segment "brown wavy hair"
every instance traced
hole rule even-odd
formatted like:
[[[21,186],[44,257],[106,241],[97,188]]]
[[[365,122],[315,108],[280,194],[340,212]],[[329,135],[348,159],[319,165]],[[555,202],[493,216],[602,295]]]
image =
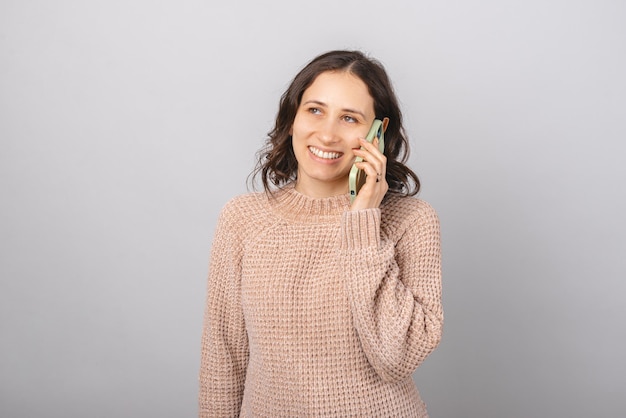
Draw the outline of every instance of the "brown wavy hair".
[[[409,145],[402,123],[402,115],[392,85],[382,64],[376,60],[368,57],[359,51],[336,50],[325,53],[315,58],[298,73],[281,97],[274,128],[269,132],[265,145],[257,154],[257,164],[249,179],[250,181],[260,175],[264,190],[271,194],[274,189],[296,180],[298,164],[293,150],[290,132],[304,92],[314,81],[319,74],[330,71],[344,71],[358,77],[366,84],[373,99],[376,118],[381,119],[388,116],[389,122],[385,135],[385,154],[387,158],[386,179],[389,186],[388,192],[405,196],[416,195],[420,188],[420,183],[417,175],[405,165],[409,155]]]

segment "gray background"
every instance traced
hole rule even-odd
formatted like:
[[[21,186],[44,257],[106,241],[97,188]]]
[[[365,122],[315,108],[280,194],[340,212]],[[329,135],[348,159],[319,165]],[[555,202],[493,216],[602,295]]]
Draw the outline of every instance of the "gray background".
[[[298,69],[314,56],[332,48],[360,48],[383,61],[393,79],[404,111],[413,149],[411,163],[423,180],[422,198],[434,205],[442,218],[446,323],[442,345],[414,374],[433,418],[478,417],[619,417],[626,412],[625,196],[626,82],[626,1],[611,1],[369,1],[261,2],[159,1],[0,1],[0,6],[0,417],[179,417],[195,415],[201,326],[209,249],[218,212],[227,199],[246,191],[245,180],[277,110],[278,98]]]

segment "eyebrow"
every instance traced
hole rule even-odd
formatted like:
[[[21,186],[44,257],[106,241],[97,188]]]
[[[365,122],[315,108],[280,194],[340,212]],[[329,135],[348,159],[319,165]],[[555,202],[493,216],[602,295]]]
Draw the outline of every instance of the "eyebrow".
[[[364,113],[355,109],[345,108],[341,110],[344,112],[354,113],[359,115],[363,117],[363,119],[367,119]],[[301,104],[303,105],[310,104],[316,104],[327,108],[327,104],[323,102],[316,100],[309,100]]]

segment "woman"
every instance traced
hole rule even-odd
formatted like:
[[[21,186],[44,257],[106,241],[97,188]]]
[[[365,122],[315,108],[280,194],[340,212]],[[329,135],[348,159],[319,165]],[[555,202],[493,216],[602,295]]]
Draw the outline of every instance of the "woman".
[[[404,163],[409,152],[397,99],[382,65],[356,51],[333,51],[315,58],[296,76],[282,97],[274,129],[270,133],[266,149],[260,153],[256,174],[260,175],[265,191],[237,197],[227,204],[220,215],[212,250],[202,346],[199,401],[201,417],[293,417],[297,416],[424,417],[428,415],[410,375],[441,340],[442,321],[439,225],[435,211],[426,203],[411,196],[419,191],[418,177]],[[348,176],[356,156],[364,160],[357,166],[368,174],[364,185],[352,203],[348,194]],[[378,149],[378,139],[371,144],[363,139],[374,119],[389,118],[383,154]]]

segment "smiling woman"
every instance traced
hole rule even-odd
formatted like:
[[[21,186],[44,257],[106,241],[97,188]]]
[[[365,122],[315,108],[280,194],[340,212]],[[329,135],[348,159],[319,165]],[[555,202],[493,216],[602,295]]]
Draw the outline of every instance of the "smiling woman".
[[[348,183],[348,176],[355,159],[355,150],[359,149],[361,144],[358,138],[364,138],[375,117],[373,100],[368,91],[367,86],[363,81],[348,72],[329,72],[320,74],[302,96],[302,102],[297,111],[291,132],[293,149],[298,164],[296,190],[309,196],[322,197],[344,194]],[[379,152],[373,162],[377,164],[376,172],[382,172],[384,168],[383,157]]]
[[[357,51],[333,51],[322,55],[313,60],[298,73],[281,99],[275,126],[269,134],[269,138],[265,148],[260,152],[257,167],[254,174],[259,176],[266,191],[270,192],[273,187],[280,187],[296,180],[297,176],[298,162],[295,157],[291,143],[294,120],[303,100],[303,94],[323,73],[343,73],[358,79],[366,85],[369,99],[373,100],[375,118],[389,117],[389,122],[385,135],[386,141],[384,155],[386,159],[386,181],[392,194],[398,194],[408,196],[417,194],[420,188],[419,178],[405,164],[408,158],[409,149],[402,122],[402,114],[390,81],[382,65],[375,60],[369,58]],[[365,105],[360,102],[356,109],[360,109]]]
[[[330,416],[427,417],[426,409],[410,375],[439,344],[442,328],[440,241],[438,216],[428,204],[411,196],[419,191],[418,177],[404,164],[408,153],[399,107],[384,68],[377,62],[355,51],[333,51],[315,58],[295,78],[282,98],[274,129],[270,133],[266,148],[260,154],[256,174],[261,176],[266,193],[253,193],[234,198],[222,209],[212,248],[202,345],[199,404],[201,417],[217,416],[270,417],[293,416]],[[377,138],[371,143],[363,139],[375,119],[389,118],[383,152],[379,151]],[[348,196],[348,176],[354,164],[368,176],[353,203]]]

